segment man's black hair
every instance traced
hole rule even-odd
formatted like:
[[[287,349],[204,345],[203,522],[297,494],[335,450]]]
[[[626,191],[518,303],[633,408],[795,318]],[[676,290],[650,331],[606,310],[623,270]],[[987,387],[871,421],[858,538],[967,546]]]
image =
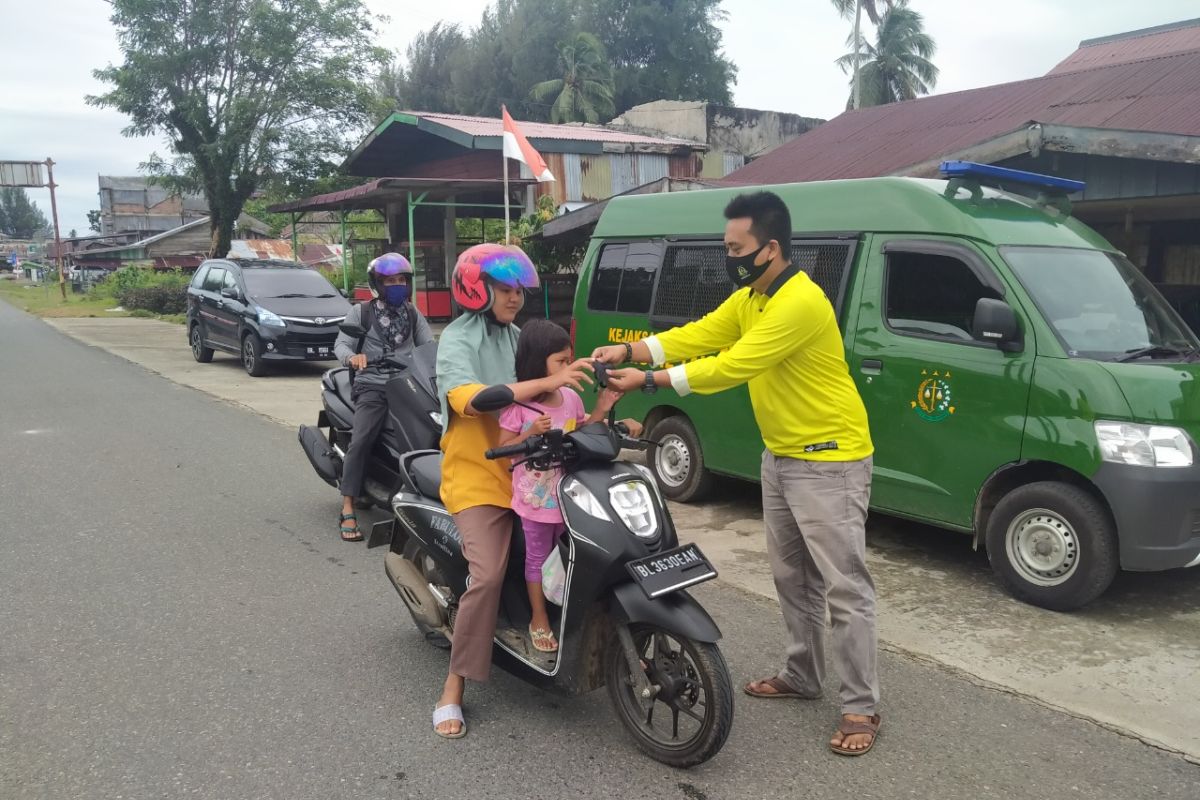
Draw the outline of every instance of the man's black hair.
[[[724,210],[725,219],[751,218],[750,232],[761,246],[773,239],[779,243],[784,260],[790,260],[792,228],[789,210],[783,200],[777,195],[768,191],[737,195],[728,204]]]
[[[551,355],[570,348],[571,342],[568,332],[561,326],[549,320],[543,319],[533,319],[522,327],[515,356],[515,374],[518,382],[541,379],[547,377],[546,362]]]

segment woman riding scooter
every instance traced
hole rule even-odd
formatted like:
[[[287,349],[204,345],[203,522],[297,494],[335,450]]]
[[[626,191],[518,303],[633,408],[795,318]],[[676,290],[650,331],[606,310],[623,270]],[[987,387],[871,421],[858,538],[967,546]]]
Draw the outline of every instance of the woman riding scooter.
[[[437,376],[443,418],[441,497],[462,538],[462,551],[469,564],[470,584],[459,602],[453,637],[449,673],[433,715],[434,731],[445,738],[459,738],[467,733],[461,707],[466,679],[483,682],[489,677],[499,601],[513,527],[511,478],[506,460],[488,461],[483,453],[497,446],[501,432],[496,416],[477,411],[471,401],[488,385],[508,384],[516,401],[529,401],[568,385],[580,390],[589,379],[590,362],[577,361],[568,368],[541,379],[515,382],[515,357],[519,330],[513,323],[524,303],[524,291],[540,285],[535,267],[521,248],[484,243],[468,249],[458,259],[450,282],[453,299],[465,313],[445,328],[439,341]]]
[[[433,334],[426,320],[411,302],[413,268],[406,258],[396,253],[387,253],[371,261],[368,267],[368,280],[374,299],[352,307],[344,322],[348,327],[358,326],[367,331],[359,340],[342,331],[335,342],[335,354],[340,362],[354,371],[352,398],[354,402],[353,437],[344,461],[341,483],[343,502],[339,523],[342,541],[355,542],[363,540],[354,509],[354,501],[362,492],[366,463],[375,441],[387,417],[387,403],[385,387],[390,375],[381,368],[385,357],[409,355],[415,347],[433,340]]]

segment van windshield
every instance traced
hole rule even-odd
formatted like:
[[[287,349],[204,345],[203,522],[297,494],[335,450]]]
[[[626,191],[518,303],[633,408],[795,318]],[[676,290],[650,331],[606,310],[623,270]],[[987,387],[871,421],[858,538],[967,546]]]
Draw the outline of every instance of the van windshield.
[[[1053,327],[1071,357],[1118,361],[1163,360],[1194,360],[1200,350],[1200,343],[1142,273],[1123,256],[1095,250],[1044,247],[1004,247],[1001,251],[1049,324]]]

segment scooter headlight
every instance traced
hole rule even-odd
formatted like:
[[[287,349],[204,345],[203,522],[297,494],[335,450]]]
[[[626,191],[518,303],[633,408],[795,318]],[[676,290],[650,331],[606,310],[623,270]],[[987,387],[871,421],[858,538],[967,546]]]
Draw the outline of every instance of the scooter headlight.
[[[620,519],[632,533],[641,538],[653,538],[658,531],[658,520],[655,512],[651,490],[644,481],[627,481],[613,486],[609,490],[610,500]]]
[[[597,497],[583,484],[573,477],[567,477],[560,483],[560,494],[570,499],[574,505],[587,514],[601,521],[611,522],[611,518]]]

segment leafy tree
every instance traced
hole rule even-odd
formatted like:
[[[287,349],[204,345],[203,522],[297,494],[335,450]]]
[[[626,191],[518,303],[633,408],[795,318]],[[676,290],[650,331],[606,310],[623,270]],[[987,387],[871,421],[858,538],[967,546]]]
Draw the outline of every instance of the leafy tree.
[[[736,67],[722,52],[722,35],[718,26],[728,15],[720,8],[720,0],[578,0],[580,11],[579,29],[594,32],[600,39],[614,68],[616,112],[620,113],[635,105],[659,99],[702,100],[726,104],[732,103],[731,87],[736,81]]]
[[[361,0],[110,0],[111,16],[124,62],[95,71],[96,77],[111,87],[105,94],[87,97],[92,106],[115,108],[132,118],[125,135],[167,134],[174,156],[169,160],[155,157],[146,165],[159,182],[174,190],[199,188],[211,212],[212,254],[227,253],[235,222],[247,199],[284,166],[308,165],[311,174],[345,149],[347,137],[358,132],[368,119],[374,97],[366,81],[388,59],[385,51],[373,45],[373,19]]]
[[[861,58],[861,105],[865,107],[908,100],[927,94],[935,88],[939,70],[930,60],[936,51],[936,43],[923,29],[923,16],[907,6],[905,0],[897,0],[894,6],[882,15],[875,45],[864,42]],[[855,57],[853,52],[839,58],[837,63],[845,71],[852,71]],[[853,83],[847,108],[853,108]],[[853,34],[847,42],[853,47]]]
[[[577,33],[592,33],[601,43],[613,72],[613,115],[637,104],[658,99],[699,99],[729,104],[736,68],[721,52],[721,33],[717,24],[725,18],[719,0],[499,0],[483,12],[479,25],[462,36],[462,44],[449,48],[444,24],[427,31],[421,47],[410,48],[405,68],[395,65],[377,78],[376,86],[381,95],[400,99],[391,103],[417,110],[455,111],[466,114],[495,116],[503,103],[517,119],[549,121],[557,97],[539,101],[530,91],[553,75],[563,75],[558,43],[574,43]],[[410,93],[414,69],[431,63],[439,66],[421,86],[429,91],[418,97]],[[449,85],[440,65],[449,63]],[[437,54],[449,51],[449,59],[438,59]]]
[[[0,189],[0,233],[19,239],[33,239],[51,235],[52,229],[46,217],[35,202],[31,202],[23,188],[5,187]]]
[[[578,33],[573,40],[558,44],[562,77],[537,83],[531,90],[531,97],[542,102],[553,99],[553,104],[550,110],[550,121],[557,123],[577,121],[596,123],[609,119],[614,115],[611,69],[606,62],[603,47],[595,36],[587,33]]]
[[[100,210],[89,210],[87,213],[87,218],[89,226],[89,230],[99,233],[101,232],[101,214]]]
[[[385,96],[394,101],[394,107],[412,110],[451,112],[456,111],[452,81],[452,62],[468,42],[459,25],[438,22],[431,28],[418,34],[406,50],[406,66],[393,61],[387,64],[376,80],[377,86]]]

